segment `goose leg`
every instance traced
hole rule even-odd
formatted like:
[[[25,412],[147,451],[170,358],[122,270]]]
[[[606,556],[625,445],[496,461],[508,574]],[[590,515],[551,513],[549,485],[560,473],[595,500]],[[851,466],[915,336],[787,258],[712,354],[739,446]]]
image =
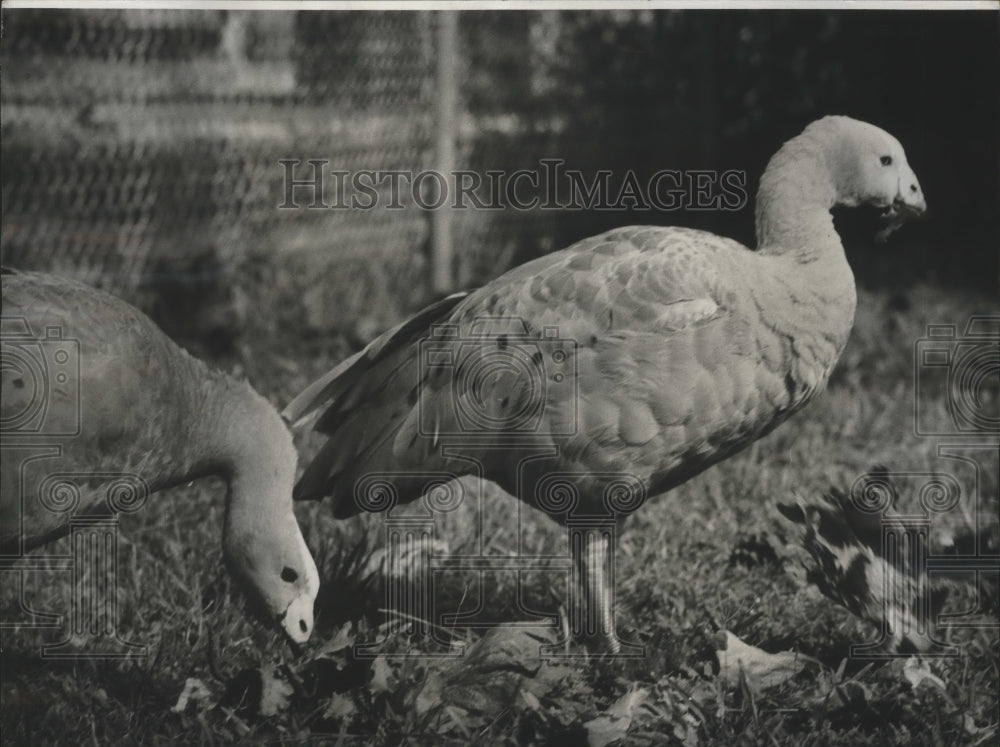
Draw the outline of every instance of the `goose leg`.
[[[620,642],[616,632],[614,613],[615,589],[615,571],[614,554],[617,533],[614,523],[592,526],[570,527],[570,538],[573,560],[573,567],[571,615],[571,629],[575,637],[589,641],[600,642],[604,649],[612,654],[629,656],[642,655],[642,647]]]

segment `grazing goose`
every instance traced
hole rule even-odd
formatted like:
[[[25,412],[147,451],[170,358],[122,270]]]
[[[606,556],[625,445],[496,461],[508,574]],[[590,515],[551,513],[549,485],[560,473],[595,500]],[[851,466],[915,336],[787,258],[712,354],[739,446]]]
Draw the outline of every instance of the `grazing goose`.
[[[429,483],[415,473],[479,474],[566,524],[585,514],[627,514],[647,497],[666,492],[768,433],[822,390],[850,334],[856,303],[854,280],[829,210],[836,205],[875,205],[892,224],[925,210],[925,199],[898,140],[877,127],[839,115],[814,122],[778,150],[762,177],[756,204],[757,251],[711,233],[685,228],[635,226],[612,230],[514,268],[475,292],[448,297],[387,332],[300,393],[283,413],[295,425],[320,412],[315,428],[330,437],[295,486],[297,499],[332,496],[334,514],[343,518],[360,510],[356,494],[367,474],[386,475],[398,503],[416,499]],[[595,621],[611,651],[619,650],[611,612],[614,532],[597,531],[572,544],[587,621]],[[575,496],[569,503],[551,492],[557,481]]]
[[[2,270],[3,322],[2,420],[3,428],[0,552],[14,558],[69,532],[71,516],[115,512],[115,490],[129,484],[132,496],[118,496],[126,504],[149,494],[212,474],[228,482],[223,548],[227,565],[246,590],[253,608],[297,643],[307,641],[313,626],[313,605],[318,589],[318,574],[291,508],[297,458],[289,431],[274,408],[246,383],[212,370],[172,342],[148,317],[118,298],[78,282],[47,274]],[[74,486],[57,488],[50,478],[69,476]],[[25,444],[34,444],[47,458],[38,458]],[[80,492],[70,508],[67,490]]]

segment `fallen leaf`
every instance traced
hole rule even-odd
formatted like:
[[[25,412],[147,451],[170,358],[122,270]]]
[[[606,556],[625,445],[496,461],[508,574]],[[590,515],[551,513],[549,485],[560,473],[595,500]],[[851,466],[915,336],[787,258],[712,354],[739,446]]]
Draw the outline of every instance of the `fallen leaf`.
[[[187,678],[185,682],[184,687],[176,703],[171,709],[172,712],[181,713],[185,711],[189,703],[203,703],[212,700],[212,694],[207,687],[200,679],[194,678]]]
[[[915,656],[907,659],[903,666],[903,675],[912,688],[916,690],[918,686],[925,682],[935,685],[945,692],[947,688],[944,681],[932,673],[927,662]]]
[[[351,632],[351,623],[345,623],[330,640],[327,641],[316,655],[317,658],[322,657],[332,657],[344,650],[353,645],[356,637]]]
[[[372,677],[369,684],[372,693],[391,692],[390,680],[394,678],[394,674],[391,668],[388,664],[384,655],[380,655],[372,662]]]
[[[587,731],[589,747],[603,747],[612,742],[625,739],[627,732],[631,725],[637,708],[646,700],[649,694],[647,690],[640,688],[630,690],[600,716],[585,723],[584,726]]]
[[[729,631],[725,631],[726,641],[725,649],[716,651],[724,680],[732,684],[738,682],[742,670],[750,687],[755,690],[770,688],[781,684],[798,674],[807,663],[818,663],[815,659],[795,652],[781,652],[772,654],[745,643]]]
[[[501,670],[521,670],[528,675],[536,672],[542,664],[541,654],[542,648],[555,642],[555,631],[551,628],[531,628],[515,626],[497,626],[487,631],[480,640],[476,642],[459,662],[460,667],[481,672]]]
[[[261,694],[259,711],[262,716],[273,716],[287,708],[293,689],[290,683],[284,679],[265,672],[261,669]]]
[[[612,742],[624,739],[631,724],[631,719],[625,719],[610,717],[600,716],[584,724],[587,734],[588,747],[603,747]]]
[[[608,709],[607,714],[616,717],[632,719],[636,710],[648,697],[649,693],[646,689],[640,688],[636,688],[631,690],[627,693]]]
[[[355,711],[355,705],[353,699],[344,694],[334,694],[329,700],[324,715],[325,718],[334,719],[343,719],[352,715]]]
[[[520,693],[525,702],[532,711],[541,712],[541,704],[537,697],[529,691],[522,689]]]
[[[995,734],[996,726],[992,726],[978,727],[975,722],[972,716],[968,714],[963,714],[963,726],[966,733],[972,736],[976,736],[985,735],[987,738]],[[979,740],[976,744],[982,744],[985,740]]]
[[[557,631],[545,627],[499,626],[488,631],[460,657],[429,661],[426,676],[412,705],[420,715],[443,706],[455,706],[479,718],[491,719],[506,709],[523,709],[526,702],[533,708],[544,710],[541,701],[546,700],[546,708],[554,708],[560,696],[573,697],[580,689],[580,676],[565,665],[541,658],[542,648],[556,643]]]
[[[467,674],[449,683],[442,691],[443,700],[449,704],[458,706],[470,712],[492,717],[515,705],[520,691],[523,675],[515,672],[501,672],[485,676]]]
[[[423,685],[416,697],[414,703],[417,714],[422,716],[432,709],[442,705],[442,697],[441,693],[443,684],[442,677],[437,671],[431,670],[428,673]]]

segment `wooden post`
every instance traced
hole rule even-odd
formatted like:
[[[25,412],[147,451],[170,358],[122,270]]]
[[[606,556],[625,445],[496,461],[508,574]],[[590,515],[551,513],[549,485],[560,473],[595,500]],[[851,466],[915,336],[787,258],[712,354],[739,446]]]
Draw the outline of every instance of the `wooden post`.
[[[458,62],[457,39],[458,11],[438,11],[437,16],[438,23],[437,36],[436,106],[436,128],[435,167],[450,188],[455,167],[455,144],[457,137],[457,121],[456,110],[458,82],[457,72]],[[452,291],[454,287],[453,272],[453,245],[452,240],[453,210],[450,206],[453,198],[450,194],[442,206],[431,212],[431,281],[433,293],[440,294]]]

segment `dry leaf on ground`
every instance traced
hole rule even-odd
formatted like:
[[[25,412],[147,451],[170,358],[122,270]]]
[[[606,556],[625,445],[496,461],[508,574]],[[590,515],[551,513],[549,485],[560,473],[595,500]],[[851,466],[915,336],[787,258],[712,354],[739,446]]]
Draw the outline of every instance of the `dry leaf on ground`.
[[[212,706],[208,703],[213,700],[213,695],[203,681],[197,678],[187,678],[185,682],[184,687],[176,703],[171,709],[174,713],[183,713],[191,703],[209,708]]]
[[[726,641],[725,649],[716,651],[724,679],[731,684],[738,682],[742,670],[750,687],[757,691],[777,686],[797,675],[808,664],[819,664],[815,659],[795,652],[781,652],[772,654],[745,643],[729,631],[725,631]]]
[[[632,689],[609,708],[600,716],[583,724],[587,731],[589,747],[603,747],[612,742],[625,738],[638,708],[647,698],[649,694],[647,690],[640,688]]]

